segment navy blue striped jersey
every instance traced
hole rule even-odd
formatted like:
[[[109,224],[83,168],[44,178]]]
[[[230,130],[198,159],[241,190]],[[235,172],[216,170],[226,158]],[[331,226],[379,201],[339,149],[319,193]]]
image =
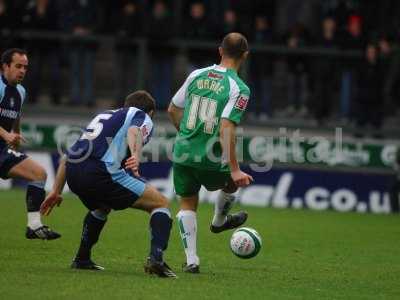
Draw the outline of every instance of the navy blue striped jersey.
[[[22,105],[25,99],[25,90],[23,86],[19,84],[15,86],[9,85],[6,79],[1,74],[0,85],[0,127],[9,132],[12,130],[15,120],[20,117]],[[7,145],[4,140],[0,139],[0,149]]]
[[[127,132],[130,127],[135,127],[139,128],[142,134],[143,144],[146,144],[150,139],[153,129],[153,123],[150,117],[145,112],[133,107],[107,111],[100,113],[90,122],[81,136],[69,149],[67,154],[69,162],[79,162],[89,158],[103,161],[106,165],[109,172],[114,173],[120,170],[122,161],[127,157],[128,153]]]

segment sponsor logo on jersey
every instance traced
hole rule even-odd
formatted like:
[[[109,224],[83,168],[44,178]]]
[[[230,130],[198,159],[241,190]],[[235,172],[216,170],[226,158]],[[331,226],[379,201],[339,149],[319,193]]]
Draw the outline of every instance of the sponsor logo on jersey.
[[[245,110],[247,106],[249,98],[247,95],[239,95],[238,99],[237,99],[235,104],[235,108],[242,110]]]
[[[13,106],[14,108],[15,102],[14,98],[10,98],[10,105],[11,109]]]
[[[221,74],[216,73],[212,72],[209,72],[208,75],[208,77],[214,79],[218,79],[220,80],[224,78],[225,77]]]
[[[6,109],[4,109],[0,108],[0,117],[4,117],[13,119],[17,119],[19,114],[19,112],[17,111]]]

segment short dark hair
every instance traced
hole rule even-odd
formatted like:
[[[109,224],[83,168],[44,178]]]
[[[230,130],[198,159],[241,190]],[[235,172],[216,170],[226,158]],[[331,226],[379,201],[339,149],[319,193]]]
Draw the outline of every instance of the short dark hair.
[[[138,90],[128,95],[125,100],[124,107],[135,107],[145,112],[145,113],[149,113],[151,110],[155,111],[156,107],[154,98],[151,95],[151,94],[146,91],[142,90]]]
[[[1,56],[1,62],[2,66],[4,64],[10,65],[12,61],[13,55],[16,54],[23,55],[27,55],[27,51],[19,48],[12,48],[4,51]]]
[[[226,35],[223,40],[221,46],[223,50],[224,55],[234,59],[238,59],[242,57],[243,54],[247,51],[248,51],[248,43],[246,37],[239,33],[237,33],[233,32]]]

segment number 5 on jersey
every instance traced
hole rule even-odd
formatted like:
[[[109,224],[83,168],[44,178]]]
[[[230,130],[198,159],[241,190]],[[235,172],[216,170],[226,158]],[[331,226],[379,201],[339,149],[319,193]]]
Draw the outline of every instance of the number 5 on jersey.
[[[82,135],[81,140],[87,139],[88,140],[93,140],[100,135],[103,129],[103,124],[100,122],[103,120],[107,120],[111,118],[112,114],[100,114],[94,118],[87,127],[85,132]],[[86,130],[91,130],[93,130],[91,132]]]
[[[217,109],[217,101],[209,98],[203,97],[196,95],[191,95],[191,102],[188,119],[187,120],[186,127],[191,130],[192,130],[196,127],[197,119],[204,123],[204,132],[208,134],[213,134],[214,127],[218,124],[218,118],[216,117]]]

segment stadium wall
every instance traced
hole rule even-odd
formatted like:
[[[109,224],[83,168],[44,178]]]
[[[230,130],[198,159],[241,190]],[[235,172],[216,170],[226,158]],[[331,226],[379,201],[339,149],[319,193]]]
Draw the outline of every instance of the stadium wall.
[[[333,170],[305,169],[277,166],[266,172],[256,172],[247,166],[243,169],[248,172],[254,177],[255,181],[251,186],[241,189],[237,194],[238,202],[245,206],[267,207],[300,209],[305,208],[319,211],[324,210],[332,210],[342,212],[355,211],[361,213],[390,213],[388,189],[393,176],[389,174],[381,174],[353,172],[342,172]],[[171,200],[175,198],[172,180],[172,170],[170,162],[148,162],[141,165],[141,174],[148,182],[156,187]],[[50,190],[54,180],[59,157],[59,153],[33,152],[26,153],[46,168],[48,175],[48,180],[46,184],[46,190]],[[202,190],[200,194],[200,201],[213,203],[218,193]],[[12,181],[0,181],[0,189],[8,189],[25,184],[17,179]],[[68,192],[68,186],[64,190]]]

